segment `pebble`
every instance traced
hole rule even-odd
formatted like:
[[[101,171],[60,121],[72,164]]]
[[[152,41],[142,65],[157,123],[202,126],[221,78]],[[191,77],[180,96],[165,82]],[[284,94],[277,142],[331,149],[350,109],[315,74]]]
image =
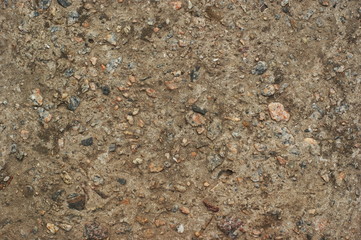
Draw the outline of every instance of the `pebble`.
[[[43,103],[43,98],[41,94],[40,89],[36,88],[38,89],[34,89],[32,92],[34,93],[30,96],[30,98],[33,102],[33,105],[36,106],[41,106]]]
[[[59,231],[59,226],[58,228],[55,224],[49,223],[48,222],[46,226],[47,228],[50,232],[50,233],[55,234]]]
[[[86,139],[84,139],[81,141],[81,145],[86,146],[91,146],[93,143],[93,139],[94,138],[90,137]]]
[[[173,8],[174,10],[178,10],[182,8],[182,1],[174,1],[170,2],[170,4]]]
[[[107,34],[105,38],[105,40],[109,43],[113,45],[116,45],[117,43],[116,37],[114,33],[110,33],[112,34]]]
[[[183,233],[185,229],[183,224],[181,224],[177,226],[177,232],[179,233]]]
[[[119,183],[122,185],[125,185],[127,182],[127,180],[123,178],[118,178],[117,181]]]
[[[276,121],[288,121],[290,117],[290,115],[286,110],[285,112],[284,107],[281,103],[275,102],[273,102],[269,104],[268,107],[270,114],[271,118]]]
[[[72,111],[75,111],[79,106],[81,101],[79,97],[75,96],[71,96],[70,99],[68,106],[68,109]]]
[[[107,228],[100,225],[98,222],[94,221],[94,222],[86,224],[85,225],[84,230],[84,234],[87,240],[104,240],[109,238],[109,232]]]
[[[109,148],[109,152],[115,152],[117,147],[117,145],[115,143],[111,143],[113,144],[110,144]]]
[[[41,122],[42,121],[46,123],[50,122],[52,118],[52,115],[47,111],[43,108],[39,108],[38,111]]]
[[[204,117],[200,114],[198,113],[190,112],[186,115],[186,119],[189,124],[194,127],[197,127],[202,125],[205,124],[206,120],[205,117]]]
[[[218,212],[220,210],[219,207],[214,204],[209,200],[208,199],[205,199],[204,198],[203,203],[209,211],[216,212]]]
[[[106,71],[109,73],[113,73],[118,67],[122,62],[123,61],[122,57],[118,57],[118,58],[110,60],[106,65]]]
[[[164,167],[162,166],[158,166],[153,163],[150,163],[149,167],[149,171],[152,173],[158,173],[162,171],[163,171]]]
[[[191,70],[189,75],[190,77],[191,82],[195,82],[193,81],[198,79],[200,74],[199,71],[200,70],[200,66],[195,66],[195,68]]]
[[[261,92],[262,95],[268,97],[269,97],[275,94],[275,89],[274,85],[270,85],[268,84],[264,86]]]
[[[101,87],[102,93],[105,95],[109,95],[110,93],[110,87],[108,85],[104,85],[106,86]]]
[[[69,195],[68,195],[67,199],[68,207],[72,209],[80,210],[84,210],[85,209],[86,199],[85,195],[76,193],[74,193]]]
[[[66,8],[72,5],[72,2],[69,0],[57,0],[58,4],[65,8]]]
[[[68,172],[64,171],[61,173],[61,177],[64,183],[69,185],[73,183],[72,178],[69,174]]]
[[[259,61],[254,68],[251,73],[255,75],[261,75],[267,71],[268,67],[266,63],[267,62],[261,61]]]
[[[212,123],[211,123],[207,129],[207,137],[211,140],[213,141],[214,140],[221,134],[223,127],[222,129],[222,124],[221,120],[217,119],[214,119]]]
[[[72,231],[70,230],[74,227],[72,225],[66,224],[59,224],[59,227],[65,231],[67,232]]]
[[[243,224],[243,222],[239,219],[235,217],[225,217],[217,223],[217,225],[218,229],[231,238],[237,238],[238,232],[238,231]]]
[[[192,111],[196,112],[194,113],[199,113],[203,115],[205,115],[208,111],[205,109],[201,108],[198,106],[194,104],[192,106]]]
[[[49,8],[51,4],[52,0],[40,0],[38,4],[38,6],[41,10],[45,10]]]
[[[141,158],[135,158],[133,161],[134,164],[139,165],[143,163],[143,159]]]
[[[184,214],[186,215],[190,214],[190,212],[189,208],[185,207],[180,207],[180,211]]]
[[[223,163],[223,159],[218,155],[211,155],[207,157],[207,166],[209,171],[211,172]]]

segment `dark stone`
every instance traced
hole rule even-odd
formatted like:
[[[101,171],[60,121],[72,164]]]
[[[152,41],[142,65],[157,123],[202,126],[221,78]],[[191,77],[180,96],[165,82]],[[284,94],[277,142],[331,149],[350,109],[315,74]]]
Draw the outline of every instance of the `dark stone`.
[[[110,93],[110,87],[106,85],[101,88],[103,94],[105,95],[109,95]]]
[[[109,148],[109,152],[115,152],[117,147],[116,144],[112,143],[113,144],[110,144]]]
[[[196,105],[192,105],[192,110],[197,113],[199,113],[203,115],[205,115],[208,111],[205,109],[203,109],[199,107]]]
[[[78,107],[79,106],[81,101],[79,97],[75,96],[71,96],[68,106],[68,109],[72,111],[75,111]]]
[[[94,221],[94,222],[86,224],[85,223],[84,234],[87,240],[101,240],[108,239],[109,235],[109,233],[108,229],[100,225],[98,222]]]
[[[39,9],[45,10],[49,8],[51,4],[52,0],[40,0],[38,4]]]
[[[195,66],[195,68],[191,70],[190,75],[190,79],[192,83],[193,81],[198,79],[199,75],[199,72],[200,66]]]
[[[58,4],[65,8],[66,8],[72,5],[72,2],[69,0],[57,0]]]
[[[81,145],[86,146],[91,146],[93,143],[93,139],[91,136],[90,138],[84,139],[81,141]]]
[[[80,210],[84,210],[85,208],[86,199],[85,195],[81,194],[74,193],[69,195],[68,195],[67,199],[68,207],[72,209]]]
[[[126,179],[122,178],[118,178],[117,181],[119,183],[123,185],[125,185],[127,183]]]
[[[23,192],[24,196],[27,198],[32,197],[34,195],[35,191],[33,187],[29,185],[28,185],[24,187]]]
[[[64,73],[65,78],[66,77],[70,77],[74,75],[74,69],[70,68],[68,69],[66,69]]]
[[[59,190],[58,190],[51,195],[51,199],[56,202],[58,201],[61,196],[65,191],[66,190],[61,189]]]

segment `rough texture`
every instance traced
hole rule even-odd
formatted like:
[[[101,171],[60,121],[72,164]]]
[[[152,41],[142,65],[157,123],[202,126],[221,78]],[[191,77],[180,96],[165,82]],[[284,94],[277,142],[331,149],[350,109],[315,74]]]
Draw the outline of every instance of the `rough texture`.
[[[0,240],[37,239],[230,239],[337,239],[360,240],[360,183],[361,139],[360,131],[361,61],[361,2],[357,0],[170,0],[52,0],[0,0]]]

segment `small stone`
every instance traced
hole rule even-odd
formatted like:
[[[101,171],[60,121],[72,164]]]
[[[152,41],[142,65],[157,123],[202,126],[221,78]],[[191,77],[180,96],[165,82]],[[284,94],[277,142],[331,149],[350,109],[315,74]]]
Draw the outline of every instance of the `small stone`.
[[[166,87],[170,90],[174,90],[179,88],[179,87],[176,81],[172,80],[170,81],[166,81],[164,82]]]
[[[185,207],[181,207],[180,210],[183,214],[187,215],[191,213],[190,212],[189,208]]]
[[[178,184],[174,186],[175,191],[182,192],[186,192],[187,188],[185,186]]]
[[[285,112],[284,107],[281,103],[275,102],[268,104],[268,108],[270,113],[271,118],[276,121],[288,121],[290,117],[290,115],[286,110]]]
[[[69,174],[68,172],[64,171],[61,173],[61,177],[64,183],[69,185],[73,183],[72,178]]]
[[[308,213],[311,215],[314,215],[316,213],[316,209],[311,209],[309,211],[308,209]]]
[[[209,171],[211,172],[223,163],[223,159],[218,155],[211,155],[207,157],[207,166]]]
[[[109,95],[110,93],[110,87],[106,85],[102,87],[101,86],[102,93],[105,95]]]
[[[94,221],[94,222],[86,224],[85,225],[84,230],[84,234],[87,240],[104,240],[109,238],[109,232],[107,228],[100,225],[98,222]]]
[[[115,152],[117,147],[117,145],[115,143],[111,143],[113,144],[110,144],[109,148],[109,152]]]
[[[232,238],[237,238],[238,234],[243,223],[241,220],[235,217],[224,217],[223,219],[218,222],[217,226],[219,229],[220,230],[229,237]]]
[[[166,221],[160,219],[156,219],[154,222],[154,223],[156,226],[157,227],[163,226],[166,225]]]
[[[192,107],[192,111],[196,112],[194,113],[199,113],[203,115],[205,115],[207,112],[207,110],[199,107],[197,105],[193,104]]]
[[[79,97],[75,96],[71,96],[70,99],[68,106],[68,109],[72,111],[75,111],[79,106],[81,101]]]
[[[118,58],[110,60],[106,65],[106,72],[109,73],[113,73],[118,67],[122,62],[122,57],[118,57]]]
[[[211,140],[213,141],[214,140],[220,135],[223,129],[222,126],[222,121],[217,118],[215,118],[212,122],[207,129],[207,137]]]
[[[116,45],[117,43],[116,37],[115,34],[111,33],[112,34],[107,34],[105,38],[105,40],[109,43],[113,45]]]
[[[104,184],[104,178],[98,175],[95,175],[92,180],[93,181],[95,186],[99,186]]]
[[[194,127],[197,127],[202,125],[205,124],[206,120],[205,117],[204,117],[200,114],[198,113],[190,112],[186,115],[186,119],[189,124]]]
[[[29,131],[27,130],[21,130],[20,132],[20,136],[25,140],[29,138]]]
[[[174,2],[170,2],[170,4],[173,8],[174,10],[178,10],[182,8],[182,2],[180,1],[172,1]]]
[[[254,144],[255,149],[259,152],[263,152],[267,150],[267,146],[263,144],[257,143]]]
[[[145,217],[141,216],[136,216],[136,220],[139,224],[143,225],[147,223],[148,223],[149,220]]]
[[[283,166],[287,164],[287,160],[284,158],[280,156],[277,156],[276,159],[280,165],[284,165]]]
[[[48,111],[43,108],[39,108],[38,111],[41,122],[42,121],[46,123],[49,123],[51,121],[52,117],[52,116]]]
[[[204,198],[203,203],[209,211],[216,212],[218,212],[220,210],[219,207],[214,204],[209,200],[208,199],[205,199]]]
[[[267,62],[261,61],[259,61],[254,68],[251,73],[255,75],[261,75],[267,71],[268,67],[266,63]]]
[[[125,185],[127,182],[127,180],[123,178],[118,178],[117,181],[119,183],[122,185]]]
[[[69,0],[57,0],[58,4],[65,8],[66,8],[72,5],[72,2]]]
[[[47,226],[47,229],[51,232],[49,233],[55,234],[59,231],[59,227],[58,227],[55,225],[51,223],[47,223],[46,228]]]
[[[162,171],[163,171],[164,167],[162,166],[157,166],[153,163],[150,163],[149,167],[149,171],[152,173],[158,173]]]
[[[86,139],[84,139],[81,141],[81,145],[86,146],[91,146],[93,143],[93,139],[94,138],[90,137]]]
[[[65,231],[67,232],[71,231],[72,227],[72,225],[66,224],[59,224],[59,227]]]
[[[96,65],[97,61],[97,58],[96,57],[92,57],[91,56],[90,61],[93,66]]]
[[[35,89],[32,91],[33,93],[30,97],[30,98],[33,102],[33,105],[36,106],[41,106],[43,103],[43,98],[41,94],[40,89]]]
[[[270,85],[269,84],[265,85],[261,92],[262,95],[268,97],[269,97],[275,94],[275,89],[274,85]]]
[[[326,172],[325,174],[321,175],[321,177],[324,181],[328,183],[330,180],[329,176]]]
[[[133,160],[133,163],[137,165],[139,165],[143,163],[143,159],[141,158],[137,158]]]
[[[86,199],[85,195],[81,194],[74,193],[69,195],[68,195],[67,199],[68,207],[72,209],[80,210],[84,210],[85,209]]]
[[[151,88],[148,88],[144,91],[146,91],[146,93],[149,97],[156,98],[156,91],[155,90]]]
[[[344,180],[346,176],[344,172],[341,172],[337,174],[335,180],[335,182],[337,186],[341,186],[343,181],[344,181]]]
[[[177,232],[179,233],[183,233],[185,229],[183,224],[181,224],[177,226]]]

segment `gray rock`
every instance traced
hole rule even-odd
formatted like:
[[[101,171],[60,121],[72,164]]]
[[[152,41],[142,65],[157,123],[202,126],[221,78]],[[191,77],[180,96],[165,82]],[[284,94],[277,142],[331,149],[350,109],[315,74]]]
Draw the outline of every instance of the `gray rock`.
[[[69,0],[57,0],[58,4],[65,8],[66,8],[72,5],[72,2]]]
[[[79,106],[81,101],[79,97],[75,96],[71,96],[70,99],[68,106],[68,109],[72,111],[75,111]]]
[[[259,61],[256,65],[252,71],[252,74],[257,75],[261,75],[267,71],[268,67],[266,63],[267,62],[261,61]]]
[[[209,171],[211,172],[223,163],[224,160],[218,155],[211,155],[207,157],[207,166]]]

